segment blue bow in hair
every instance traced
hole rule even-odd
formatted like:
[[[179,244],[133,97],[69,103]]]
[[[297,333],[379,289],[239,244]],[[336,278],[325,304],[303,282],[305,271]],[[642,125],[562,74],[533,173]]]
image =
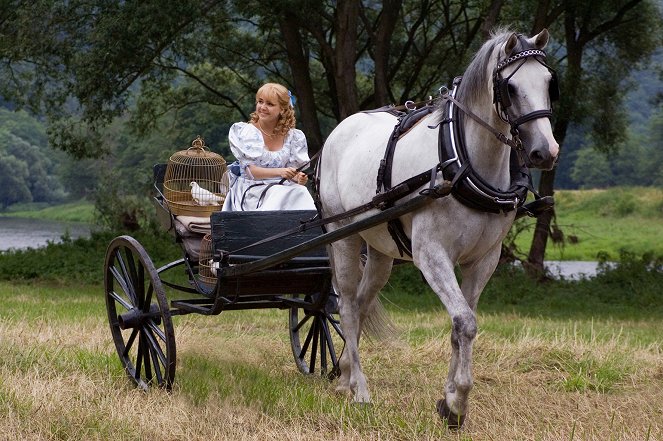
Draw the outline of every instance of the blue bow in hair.
[[[290,106],[294,108],[296,102],[296,98],[289,89],[288,91],[288,95],[290,100]]]

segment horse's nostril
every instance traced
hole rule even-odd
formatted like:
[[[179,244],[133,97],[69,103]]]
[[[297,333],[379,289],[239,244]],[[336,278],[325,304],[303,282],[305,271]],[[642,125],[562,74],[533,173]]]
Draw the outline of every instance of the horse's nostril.
[[[539,150],[533,150],[530,155],[530,159],[532,163],[538,165],[544,162],[545,160],[545,155]]]

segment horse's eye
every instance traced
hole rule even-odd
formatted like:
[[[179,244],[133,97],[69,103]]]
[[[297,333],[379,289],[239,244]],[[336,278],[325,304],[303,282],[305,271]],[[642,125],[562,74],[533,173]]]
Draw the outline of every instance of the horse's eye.
[[[510,96],[516,96],[517,94],[516,87],[509,83],[508,86],[508,91]]]

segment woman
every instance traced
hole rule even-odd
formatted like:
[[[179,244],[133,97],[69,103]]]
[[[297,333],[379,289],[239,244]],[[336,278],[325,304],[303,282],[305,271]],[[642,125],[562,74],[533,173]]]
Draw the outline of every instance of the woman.
[[[315,206],[312,198],[305,185],[308,179],[306,174],[296,170],[309,162],[306,138],[302,131],[295,129],[294,98],[284,86],[274,83],[266,83],[256,92],[256,108],[248,123],[240,122],[233,124],[229,132],[229,143],[232,152],[239,162],[240,174],[232,186],[224,202],[223,211],[258,210],[314,210]],[[279,186],[281,180],[285,181]]]

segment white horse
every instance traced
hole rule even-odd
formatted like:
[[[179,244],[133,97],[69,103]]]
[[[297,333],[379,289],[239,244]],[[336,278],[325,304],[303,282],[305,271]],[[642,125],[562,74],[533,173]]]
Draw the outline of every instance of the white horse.
[[[518,148],[527,165],[550,170],[555,164],[559,148],[551,130],[551,100],[558,94],[555,73],[544,62],[549,33],[545,30],[530,38],[510,32],[502,32],[488,40],[477,53],[452,95],[456,101],[446,100],[401,138],[394,152],[392,182],[396,184],[441,164],[439,169],[455,164],[457,172],[463,160],[457,156],[443,164],[438,155],[438,132],[449,125],[452,154],[464,146],[465,163],[472,166],[465,188],[478,187],[479,200],[486,187],[498,195],[512,195],[510,169],[511,148],[498,140],[494,132],[512,131],[511,146]],[[460,427],[468,411],[468,395],[473,386],[472,367],[472,346],[477,332],[476,307],[481,293],[497,266],[502,242],[515,218],[515,207],[523,200],[501,200],[488,194],[488,203],[498,207],[497,213],[475,208],[461,202],[463,196],[455,189],[451,196],[436,199],[422,208],[400,217],[403,231],[411,241],[411,259],[420,270],[449,313],[452,322],[451,341],[452,354],[443,398],[437,403],[437,410],[450,427]],[[362,371],[358,347],[361,332],[374,312],[378,292],[388,281],[394,258],[409,259],[401,254],[386,223],[330,244],[329,248],[335,288],[340,295],[340,317],[347,344],[339,362],[341,371],[337,390],[353,394],[355,402],[370,402],[370,396],[366,378]],[[340,123],[329,136],[324,146],[318,171],[319,189],[324,217],[329,217],[366,203],[375,195],[378,169],[397,117],[385,111],[352,115]],[[330,224],[329,229],[333,230],[368,215],[364,214]],[[368,256],[363,272],[360,265],[362,240],[366,242]],[[462,272],[462,285],[458,283],[453,270],[457,264]],[[446,119],[445,108],[453,112],[451,125]],[[435,182],[442,182],[442,172],[437,172]],[[406,201],[411,195],[395,203]]]

